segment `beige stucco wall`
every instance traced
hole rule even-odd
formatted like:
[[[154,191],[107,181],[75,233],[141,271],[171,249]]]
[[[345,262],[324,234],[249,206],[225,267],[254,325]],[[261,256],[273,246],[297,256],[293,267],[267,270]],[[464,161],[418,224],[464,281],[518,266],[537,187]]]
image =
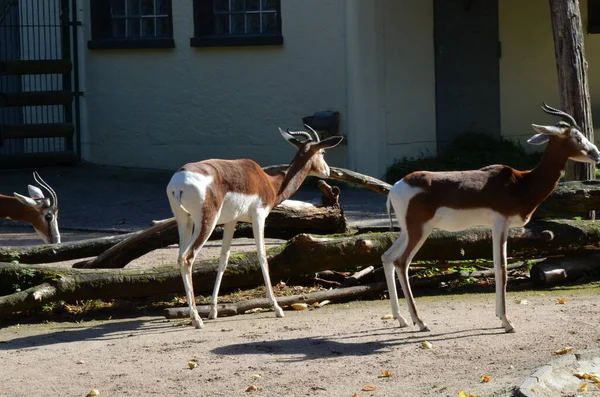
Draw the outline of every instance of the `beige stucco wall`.
[[[385,81],[387,146],[386,157],[386,165],[392,164],[395,159],[406,157],[417,157],[421,155],[436,155],[436,120],[433,9],[433,0],[423,0],[416,2],[412,0],[386,0],[385,27]]]
[[[541,102],[545,101],[552,106],[560,107],[552,28],[549,9],[547,0],[501,0],[499,9],[500,35],[502,46],[502,57],[500,61],[501,117],[503,136],[519,139],[523,143],[534,133],[530,126],[533,123],[555,122],[556,118],[544,114],[540,109]],[[584,28],[586,57],[589,63],[588,74],[593,113],[596,124],[600,124],[600,35],[585,34],[587,22],[587,2],[583,1],[580,4]]]
[[[212,158],[230,158],[249,157],[264,165],[288,162],[293,154],[293,148],[282,139],[277,128],[301,128],[301,118],[321,110],[339,110],[342,115],[342,130],[346,124],[346,100],[344,0],[282,0],[282,10],[284,46],[275,47],[191,48],[188,41],[193,34],[192,1],[173,1],[174,38],[177,48],[170,50],[84,50],[85,106],[84,134],[82,140],[85,159],[99,164],[174,169],[186,162]],[[327,152],[329,165],[346,166],[347,145],[341,145]],[[89,38],[89,12],[84,10],[86,42]]]
[[[348,0],[346,10],[348,31],[347,38],[349,153],[349,166],[354,170],[377,177],[383,177],[387,168],[396,158],[418,156],[422,153],[435,153],[435,91],[433,37],[433,10],[432,1],[384,0],[378,1]]]

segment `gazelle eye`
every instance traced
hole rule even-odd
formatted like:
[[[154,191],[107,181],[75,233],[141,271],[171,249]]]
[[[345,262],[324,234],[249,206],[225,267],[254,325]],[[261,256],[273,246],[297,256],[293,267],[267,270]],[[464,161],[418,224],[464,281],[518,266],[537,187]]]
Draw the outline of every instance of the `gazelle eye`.
[[[45,219],[49,222],[52,221],[53,217],[53,215],[49,213],[45,215]]]

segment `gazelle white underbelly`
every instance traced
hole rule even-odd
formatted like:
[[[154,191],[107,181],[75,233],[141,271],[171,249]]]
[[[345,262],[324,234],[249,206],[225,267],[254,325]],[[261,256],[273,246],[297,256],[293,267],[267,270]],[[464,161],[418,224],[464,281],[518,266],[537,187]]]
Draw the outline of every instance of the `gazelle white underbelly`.
[[[242,222],[252,222],[253,217],[258,209],[261,209],[265,207],[263,202],[258,195],[251,195],[240,193],[236,193],[229,192],[225,196],[217,224],[221,224],[228,223],[234,220]]]
[[[459,231],[467,229],[471,227],[482,226],[492,227],[497,220],[504,216],[497,212],[487,208],[465,209],[456,209],[445,207],[441,207],[436,212],[433,218],[430,222],[434,228],[442,229],[448,231]],[[519,216],[510,216],[508,219],[510,227],[516,227],[523,226],[526,222]]]

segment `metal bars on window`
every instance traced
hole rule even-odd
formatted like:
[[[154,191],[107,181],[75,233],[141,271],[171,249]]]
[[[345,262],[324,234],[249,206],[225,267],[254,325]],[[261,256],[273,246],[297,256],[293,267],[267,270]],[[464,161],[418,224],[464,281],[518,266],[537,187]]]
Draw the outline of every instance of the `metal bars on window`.
[[[213,6],[215,18],[215,34],[220,35],[271,35],[279,32],[278,19],[277,13],[280,5],[280,0],[213,0]]]
[[[172,33],[169,21],[169,15],[171,8],[171,0],[110,0],[112,24],[112,38],[143,38],[170,37]]]

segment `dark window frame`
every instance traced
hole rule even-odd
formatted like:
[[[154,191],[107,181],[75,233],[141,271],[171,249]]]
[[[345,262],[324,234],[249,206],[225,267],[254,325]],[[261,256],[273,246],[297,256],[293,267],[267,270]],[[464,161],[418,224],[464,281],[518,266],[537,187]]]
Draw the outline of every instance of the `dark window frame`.
[[[110,0],[90,0],[91,40],[88,41],[88,49],[98,50],[99,49],[166,49],[175,47],[175,43],[173,37],[173,24],[172,1],[168,4],[168,9],[167,26],[171,36],[157,37],[123,38],[114,38],[112,31],[112,27],[113,17],[111,11],[111,4]]]
[[[600,0],[588,0],[587,5],[588,5],[587,14],[587,30],[588,34],[596,34],[600,33]]]
[[[215,19],[216,14],[214,0],[193,0],[194,37],[190,38],[190,47],[220,47],[243,46],[281,46],[283,43],[281,9],[281,0],[275,10],[277,27],[277,32],[273,34],[263,34],[265,33],[253,34],[246,33],[242,34],[216,34]],[[242,14],[248,14],[247,10],[239,13]]]

